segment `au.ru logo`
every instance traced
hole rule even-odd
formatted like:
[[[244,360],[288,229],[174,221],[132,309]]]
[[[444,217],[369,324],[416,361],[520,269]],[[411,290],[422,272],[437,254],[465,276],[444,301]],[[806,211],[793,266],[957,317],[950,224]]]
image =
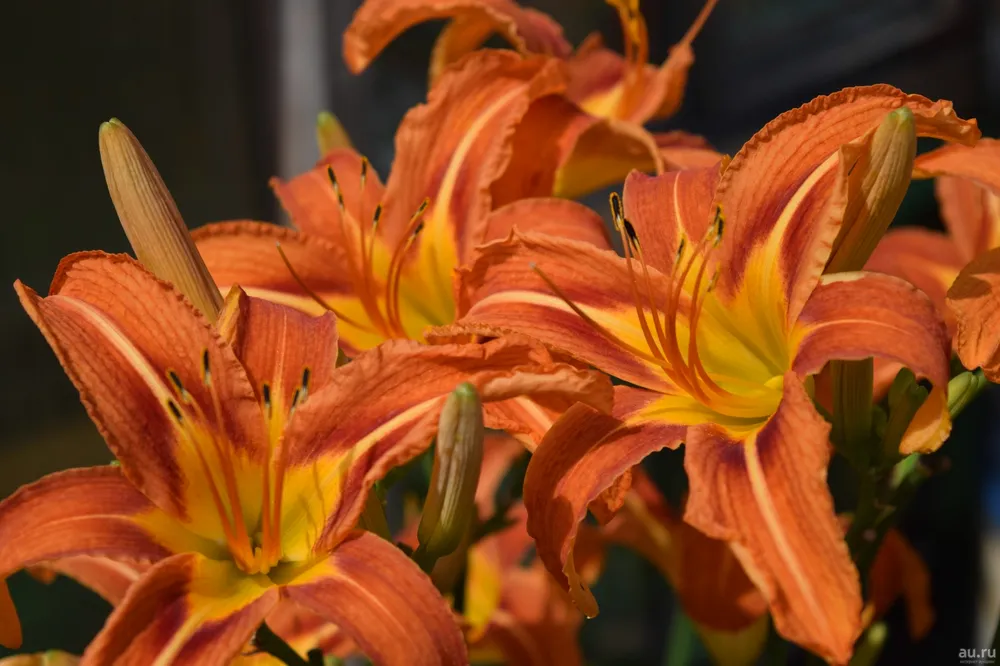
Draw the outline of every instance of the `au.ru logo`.
[[[996,653],[996,648],[973,649],[965,648],[960,648],[959,653],[960,664],[991,664],[995,663]]]

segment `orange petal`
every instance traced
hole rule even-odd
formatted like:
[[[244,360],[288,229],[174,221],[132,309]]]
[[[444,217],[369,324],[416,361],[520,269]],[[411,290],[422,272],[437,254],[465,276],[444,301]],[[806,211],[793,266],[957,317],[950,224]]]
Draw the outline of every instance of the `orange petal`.
[[[864,270],[892,275],[905,279],[929,296],[949,329],[949,337],[954,335],[955,323],[946,306],[946,293],[966,262],[953,239],[938,232],[917,228],[904,228],[889,231],[878,245],[866,265]]]
[[[929,298],[903,280],[882,274],[857,272],[825,276],[806,303],[798,322],[803,334],[793,365],[800,376],[817,373],[830,360],[856,360],[875,356],[900,362],[938,387],[945,387],[949,379],[950,346],[946,330]]]
[[[1000,247],[984,253],[968,264],[961,272],[947,293],[947,304],[957,323],[957,331],[954,342],[956,352],[965,367],[974,368],[982,367],[987,378],[994,382],[1000,381],[1000,301]]]
[[[65,258],[58,269],[47,298],[42,298],[19,282],[14,285],[26,310],[44,334],[80,393],[85,406],[132,483],[158,506],[197,532],[213,538],[222,533],[218,513],[204,508],[211,506],[203,480],[202,453],[195,443],[197,432],[216,439],[242,482],[246,472],[262,455],[266,440],[257,400],[240,362],[199,312],[168,284],[157,279],[124,254],[80,253]],[[244,516],[254,512],[252,498],[246,492]],[[206,454],[210,470],[219,463],[214,453]],[[206,360],[211,374],[211,386],[205,380]]]
[[[849,165],[840,163],[840,147],[865,136],[880,124],[890,111],[905,105],[913,112],[917,134],[971,143],[980,135],[974,121],[958,120],[948,101],[933,102],[921,96],[907,95],[887,84],[849,89],[818,98],[771,121],[738,151],[723,175],[716,197],[725,218],[726,235],[720,248],[720,263],[724,268],[719,285],[724,294],[734,293],[743,277],[754,248],[768,242],[783,278],[792,318],[822,272],[848,205],[846,183],[852,173]]]
[[[922,639],[930,630],[934,622],[935,616],[931,599],[931,584],[929,571],[922,558],[902,534],[895,530],[889,530],[886,535],[869,572],[869,593],[876,617],[881,617],[888,612],[898,598],[905,599],[910,637],[915,641]]]
[[[482,247],[474,264],[460,272],[459,312],[465,314],[453,330],[495,336],[512,331],[524,333],[631,383],[655,389],[668,387],[659,365],[642,360],[632,351],[614,344],[572,310],[560,297],[553,293],[532,266],[542,271],[576,304],[592,318],[636,348],[647,348],[628,286],[630,279],[626,262],[613,252],[601,250],[589,244],[557,239],[541,235],[513,233],[508,239]],[[651,268],[653,286],[663,290],[665,278]]]
[[[540,58],[524,59],[508,51],[482,51],[467,57],[445,74],[429,93],[427,103],[410,109],[397,130],[395,158],[387,187],[384,218],[389,225],[404,224],[427,196],[432,203],[424,215],[425,225],[420,237],[418,263],[420,274],[447,298],[451,298],[452,272],[469,257],[473,248],[483,241],[487,216],[492,207],[490,191],[492,185],[504,172],[510,159],[510,144],[514,129],[528,110],[533,99],[557,91],[563,83],[555,62]]]
[[[729,634],[741,631],[753,624],[767,612],[766,602],[749,579],[727,543],[708,537],[673,515],[665,500],[652,482],[638,469],[633,472],[632,491],[626,499],[623,508],[602,530],[604,538],[613,543],[621,543],[635,550],[657,567],[670,583],[678,597],[686,615],[701,627]]]
[[[639,125],[614,118],[599,118],[580,113],[571,118],[562,132],[560,143],[564,148],[563,158],[555,177],[553,193],[560,197],[579,198],[597,189],[618,183],[633,169],[659,173],[666,168],[661,152],[652,136]]]
[[[0,576],[37,563],[80,555],[104,556],[129,561],[157,561],[179,550],[201,550],[214,556],[220,555],[219,548],[187,532],[157,508],[125,478],[120,469],[115,467],[96,467],[69,470],[49,475],[34,483],[22,487],[0,504],[0,540],[5,545],[0,551]]]
[[[479,47],[491,35],[498,32],[522,53],[538,53],[566,57],[572,49],[562,35],[562,28],[550,17],[535,10],[522,8],[510,0],[367,0],[356,12],[344,35],[343,46],[345,61],[352,72],[359,73],[395,38],[413,25],[432,19],[452,19],[436,42],[431,65],[431,81],[435,81],[447,65]]]
[[[425,574],[395,546],[367,532],[354,532],[326,558],[312,565],[287,582],[283,590],[288,598],[322,616],[339,627],[355,641],[363,652],[376,663],[386,666],[441,666],[468,663],[465,642],[448,605]]]
[[[324,156],[313,169],[297,176],[286,182],[278,178],[272,179],[271,186],[296,227],[307,234],[330,241],[338,248],[352,248],[357,245],[345,241],[344,228],[355,233],[358,223],[369,225],[376,206],[384,197],[384,188],[376,172],[368,165],[364,193],[361,190],[362,157],[351,149],[336,149]],[[330,180],[328,172],[332,167],[343,199],[346,217],[343,221],[336,192]],[[399,228],[391,229],[382,225],[382,234],[395,234],[394,241],[404,230]]]
[[[510,467],[518,457],[522,455],[524,450],[520,442],[505,434],[492,434],[488,433],[485,440],[483,460],[475,498],[480,518],[485,519],[491,516],[495,510],[495,495]]]
[[[524,483],[524,502],[528,512],[528,531],[535,538],[538,555],[555,579],[570,593],[578,607],[589,616],[597,615],[597,603],[578,573],[573,558],[573,549],[580,523],[584,520],[589,505],[646,456],[665,447],[677,447],[684,435],[686,427],[648,421],[631,426],[628,419],[657,399],[660,394],[618,386],[613,416],[603,414],[584,405],[573,406],[556,422],[539,446],[529,464]]]
[[[710,167],[720,162],[725,156],[713,149],[706,139],[700,136],[677,130],[653,134],[653,138],[660,151],[666,169],[672,170],[679,169],[693,169]]]
[[[847,663],[862,628],[860,584],[835,514],[825,475],[829,461],[828,424],[817,414],[802,383],[792,372],[785,376],[784,398],[775,415],[757,432],[740,441],[730,440],[712,426],[693,427],[688,435],[684,466],[690,480],[690,493],[684,519],[709,536],[731,542],[746,571],[769,603],[778,633],[835,663]]]
[[[38,566],[53,576],[60,574],[71,578],[98,594],[112,605],[118,605],[122,600],[129,589],[149,567],[147,563],[140,561],[121,561],[103,557],[84,555],[61,558]]]
[[[90,664],[142,665],[157,663],[188,663],[225,664],[242,650],[257,628],[278,601],[278,588],[264,576],[248,576],[239,571],[232,562],[211,560],[191,552],[170,557],[151,567],[129,591],[122,602],[109,617],[105,626],[84,653],[84,662]]]
[[[719,161],[708,167],[671,172],[652,177],[633,171],[624,182],[623,199],[625,217],[631,222],[638,236],[646,261],[658,270],[669,273],[674,261],[681,238],[697,242],[705,233],[712,216],[712,203],[720,173]]]
[[[516,201],[491,212],[487,219],[482,241],[487,242],[505,239],[514,228],[522,232],[534,232],[562,238],[587,242],[601,249],[611,249],[611,244],[604,220],[591,209],[577,202],[554,198],[533,198]]]
[[[233,349],[246,370],[255,389],[262,393],[267,384],[268,401],[275,413],[285,414],[294,405],[304,402],[308,395],[320,391],[328,382],[336,366],[338,354],[337,320],[329,311],[320,317],[313,317],[287,307],[249,296],[239,286],[230,290],[216,327]]]
[[[389,470],[423,451],[433,438],[444,399],[463,381],[474,384],[483,403],[525,395],[545,401],[559,399],[569,404],[579,401],[607,410],[611,402],[610,382],[600,373],[555,362],[541,346],[521,339],[493,340],[484,344],[421,345],[411,341],[390,341],[337,369],[326,388],[299,408],[285,434],[289,467],[282,525],[300,525],[301,533],[290,529],[283,551],[294,559],[305,558],[315,542],[317,553],[326,550],[355,525],[370,487]],[[322,525],[321,534],[316,535],[317,525]],[[487,419],[487,428],[495,425]]]
[[[325,239],[268,223],[234,222],[211,223],[196,230],[192,234],[213,278],[223,293],[228,293],[233,285],[239,285],[251,295],[288,306],[313,315],[325,314],[331,307],[339,316],[339,324],[347,351],[351,356],[382,341],[356,295],[348,257],[344,251]],[[279,245],[294,270],[294,276],[282,259],[278,249]]]

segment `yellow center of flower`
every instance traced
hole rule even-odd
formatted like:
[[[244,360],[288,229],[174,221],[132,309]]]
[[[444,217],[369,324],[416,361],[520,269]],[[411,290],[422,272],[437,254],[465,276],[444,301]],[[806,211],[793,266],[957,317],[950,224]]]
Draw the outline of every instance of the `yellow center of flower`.
[[[630,342],[601,324],[575,303],[539,267],[533,267],[554,293],[601,335],[623,349],[660,369],[677,390],[717,416],[713,422],[739,429],[758,424],[772,414],[780,401],[784,374],[790,366],[790,348],[784,333],[769,341],[762,332],[761,320],[769,318],[752,299],[740,298],[738,303],[723,303],[714,292],[720,269],[711,260],[722,239],[724,228],[723,214],[719,210],[706,233],[692,248],[682,236],[664,289],[656,287],[633,226],[623,215],[620,199],[613,193],[611,201],[614,222],[623,242],[634,310],[645,344]]]
[[[301,382],[295,389],[287,409],[282,404],[279,396],[273,395],[269,383],[263,383],[260,394],[261,406],[269,443],[267,459],[261,467],[260,487],[248,489],[244,479],[244,461],[239,460],[225,427],[225,419],[210,367],[208,351],[204,350],[202,357],[203,382],[211,397],[211,420],[196,398],[184,387],[177,373],[168,369],[167,374],[177,399],[168,399],[167,406],[177,425],[180,436],[186,440],[186,450],[194,452],[204,477],[208,495],[217,514],[227,550],[237,566],[247,574],[266,574],[282,560],[281,531],[282,499],[287,460],[287,450],[277,445],[282,434],[308,393],[310,370],[304,367]],[[259,517],[250,512],[256,508],[259,496]]]
[[[280,248],[282,258],[296,282],[315,302],[351,326],[384,339],[412,337],[413,329],[420,330],[429,322],[441,324],[440,317],[424,309],[419,299],[401,298],[401,285],[404,275],[404,267],[409,253],[424,227],[423,217],[430,203],[429,198],[424,200],[410,218],[401,238],[394,245],[382,244],[387,251],[387,261],[376,256],[376,246],[380,244],[378,232],[383,210],[382,204],[378,203],[372,212],[370,224],[356,218],[348,212],[334,169],[328,166],[327,173],[338,202],[342,235],[346,242],[357,244],[353,247],[345,248],[349,275],[352,285],[352,294],[361,306],[364,319],[350,316],[321,297],[302,280]],[[360,178],[360,205],[364,207],[364,197],[368,172],[368,159],[362,158]],[[357,214],[363,219],[367,214],[362,208]],[[418,325],[410,325],[409,320],[419,320]]]

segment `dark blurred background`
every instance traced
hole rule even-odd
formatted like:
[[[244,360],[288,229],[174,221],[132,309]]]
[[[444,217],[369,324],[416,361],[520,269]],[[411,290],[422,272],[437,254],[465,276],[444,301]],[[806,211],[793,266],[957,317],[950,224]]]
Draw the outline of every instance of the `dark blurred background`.
[[[351,0],[92,0],[88,2],[6,3],[3,22],[0,185],[6,218],[0,229],[0,284],[9,285],[17,278],[44,292],[61,256],[82,249],[128,250],[106,190],[97,149],[97,126],[112,116],[122,119],[139,137],[155,161],[190,226],[232,218],[279,219],[266,179],[307,169],[315,158],[314,119],[320,109],[331,109],[384,177],[389,171],[394,130],[406,110],[424,99],[428,56],[440,24],[420,25],[395,43],[362,76],[351,76],[341,63],[341,34],[359,2]],[[960,116],[978,118],[987,136],[1000,132],[1000,3],[980,0],[723,0],[694,44],[697,59],[682,112],[663,126],[705,134],[719,149],[731,152],[772,117],[815,96],[850,85],[888,82],[910,92],[953,100]],[[959,647],[982,647],[992,632],[1000,585],[996,559],[982,553],[999,553],[996,428],[999,400],[993,392],[966,414],[947,449],[952,469],[924,486],[903,527],[931,568],[938,623],[930,638],[915,646],[907,639],[900,607],[890,615],[890,639],[881,664],[955,663]],[[4,405],[0,438],[0,497],[48,472],[72,466],[107,462],[111,458],[43,339],[20,308],[11,288],[0,292],[0,393]],[[622,550],[610,556],[611,574],[596,589],[603,613],[583,627],[583,640],[593,664],[669,664],[662,656],[673,611],[670,594],[653,569]],[[64,578],[47,587],[19,573],[10,582],[25,625],[25,652],[58,647],[79,653],[109,612],[106,603]],[[598,29],[613,46],[621,42],[615,11],[599,0],[539,0],[533,5],[557,17],[574,43]],[[700,9],[700,0],[645,1],[641,7],[648,21],[653,61],[661,61]],[[940,226],[930,183],[915,184],[897,223]],[[666,454],[649,462],[655,476],[666,485],[676,480],[681,454]]]

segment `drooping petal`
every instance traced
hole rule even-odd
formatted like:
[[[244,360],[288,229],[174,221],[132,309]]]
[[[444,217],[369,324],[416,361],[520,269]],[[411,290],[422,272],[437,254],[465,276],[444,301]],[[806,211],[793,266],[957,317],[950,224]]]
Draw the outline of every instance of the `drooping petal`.
[[[885,616],[897,599],[902,598],[906,604],[907,623],[910,636],[914,641],[921,640],[930,630],[936,617],[931,601],[931,583],[928,568],[919,554],[900,532],[889,529],[869,572],[869,593],[875,617]]]
[[[516,201],[491,212],[487,219],[482,241],[485,243],[506,238],[514,228],[521,232],[531,232],[544,234],[556,237],[588,242],[601,249],[610,249],[611,245],[603,218],[587,207],[577,202],[554,198],[533,198]]]
[[[150,568],[131,589],[109,618],[104,628],[85,651],[82,663],[87,666],[177,663],[225,665],[243,649],[254,632],[279,600],[278,588],[264,576],[247,576],[228,561],[215,561],[193,553],[182,553],[171,557]]]
[[[967,262],[977,255],[1000,244],[1000,140],[984,138],[972,146],[947,145],[918,157],[915,166],[915,177],[937,177],[936,192],[945,226]]]
[[[504,37],[522,53],[548,54],[565,58],[572,49],[563,37],[562,28],[550,17],[535,10],[523,8],[511,0],[367,0],[356,12],[344,35],[344,59],[351,71],[358,74],[397,36],[414,25],[432,19],[451,19],[435,45],[431,65],[431,82],[435,82],[447,66],[478,47],[492,34],[497,33]]]
[[[905,228],[889,231],[881,241],[865,266],[865,270],[897,276],[909,282],[929,296],[948,327],[950,336],[954,335],[955,323],[946,306],[946,293],[962,268],[967,261],[951,238],[938,232],[917,228]]]
[[[641,358],[632,350],[613,343],[595,327],[588,323],[552,291],[533,266],[550,278],[560,290],[598,324],[634,349],[648,350],[629,288],[630,279],[626,262],[611,251],[604,251],[584,243],[556,239],[542,235],[513,233],[508,239],[482,247],[474,264],[460,272],[459,313],[463,316],[453,330],[496,336],[512,330],[527,334],[602,370],[637,385],[662,390],[668,385],[659,365]],[[667,279],[651,268],[651,277],[657,293],[664,293]]]
[[[798,322],[801,336],[793,366],[800,376],[817,373],[830,360],[856,360],[875,356],[900,362],[920,376],[928,378],[935,386],[944,387],[949,379],[950,345],[946,330],[930,299],[905,281],[891,276],[874,273],[857,272],[826,275],[806,303]]]
[[[297,409],[285,437],[289,466],[283,503],[283,552],[292,559],[305,559],[315,543],[315,550],[323,553],[355,525],[369,488],[390,469],[412,458],[427,447],[436,431],[439,412],[447,395],[461,382],[473,383],[483,403],[525,395],[543,399],[560,398],[568,403],[580,401],[606,410],[610,405],[610,383],[602,374],[554,361],[540,345],[521,339],[503,339],[481,344],[422,345],[408,341],[391,341],[337,369],[328,386]]]
[[[947,304],[957,323],[957,331],[954,343],[956,352],[965,367],[970,368],[982,367],[988,379],[995,382],[1000,381],[1000,285],[1000,247],[984,253],[968,264],[961,272],[947,293]]]
[[[597,615],[597,603],[577,571],[573,556],[573,549],[580,523],[584,520],[589,505],[646,456],[665,447],[677,447],[683,438],[687,427],[640,418],[640,413],[658,398],[659,394],[618,386],[613,415],[603,414],[584,405],[573,406],[554,425],[538,447],[529,464],[524,483],[524,502],[528,512],[528,532],[535,538],[538,555],[553,576],[568,591],[579,608],[588,616]]]
[[[199,551],[217,557],[224,553],[224,549],[187,531],[153,504],[127,480],[117,467],[97,467],[68,470],[49,475],[34,483],[22,487],[0,504],[0,578],[27,565],[81,555],[101,556],[126,561],[157,561],[176,552]]]
[[[932,102],[921,96],[907,95],[889,85],[849,88],[829,96],[822,96],[771,121],[739,151],[723,175],[715,198],[725,219],[726,234],[721,247],[719,289],[725,294],[735,294],[746,273],[752,256],[763,264],[761,270],[782,276],[775,288],[783,288],[792,320],[824,268],[845,212],[852,208],[850,183],[862,176],[842,160],[857,161],[865,145],[842,146],[864,140],[892,110],[906,105],[913,113],[917,135],[972,143],[980,135],[974,121],[959,120],[947,101]]]
[[[898,278],[882,274],[857,272],[826,275],[806,304],[798,323],[800,341],[792,366],[801,376],[816,373],[831,359],[854,360],[874,357],[904,365],[932,382],[934,388],[913,419],[899,449],[903,454],[934,451],[946,440],[951,428],[946,396],[951,347],[947,331],[930,298]]]
[[[453,270],[466,261],[474,247],[482,243],[488,213],[492,207],[490,191],[492,183],[502,176],[510,159],[510,143],[514,129],[537,97],[557,91],[563,83],[556,63],[540,58],[525,59],[506,51],[484,51],[469,55],[445,74],[429,93],[427,103],[409,111],[397,129],[395,159],[387,186],[384,225],[403,226],[426,197],[432,202],[423,217],[424,225],[416,251],[418,271],[434,295],[424,300],[439,299],[444,307],[442,324],[451,318],[452,281]]]
[[[713,426],[691,428],[686,441],[685,467],[691,484],[684,519],[710,537],[728,541],[750,577],[768,601],[778,633],[836,663],[847,663],[862,627],[860,585],[837,520],[825,476],[829,459],[828,424],[817,414],[802,383],[792,372],[784,377],[784,397],[775,415],[761,428],[741,441],[732,439]]]
[[[337,321],[332,312],[316,317],[265,300],[249,296],[238,286],[230,291],[217,323],[217,329],[234,351],[246,370],[255,390],[262,394],[266,385],[268,395],[262,397],[275,413],[286,414],[293,405],[304,403],[308,395],[320,391],[328,382],[336,366],[338,351]]]
[[[468,663],[465,642],[448,605],[425,574],[395,546],[368,532],[355,532],[342,541],[328,557],[309,566],[285,583],[284,591],[288,598],[322,616],[339,627],[354,640],[363,652],[376,663],[385,666],[458,666]]]
[[[705,233],[711,220],[712,203],[721,171],[719,163],[708,167],[670,172],[653,177],[637,172],[631,172],[625,182],[623,193],[624,213],[635,229],[646,261],[658,270],[669,273],[673,265],[680,241],[683,237],[688,244],[697,243]]]
[[[214,511],[205,474],[228,460],[233,468],[244,516],[254,521],[259,500],[254,496],[257,478],[251,473],[264,451],[265,435],[259,407],[244,370],[234,354],[202,316],[168,284],[157,279],[127,256],[81,252],[62,260],[46,299],[18,282],[15,287],[26,310],[44,334],[79,391],[89,413],[120,462],[127,478],[158,506],[196,532],[213,539],[223,532],[218,511]]]
[[[357,224],[369,224],[376,206],[383,198],[385,189],[374,169],[368,166],[363,194],[361,187],[362,157],[352,149],[338,149],[330,152],[321,159],[314,168],[287,181],[277,178],[272,179],[271,186],[296,228],[312,236],[325,239],[337,247],[351,250],[357,243],[349,243],[347,239],[356,239]],[[328,174],[332,168],[345,206],[342,215],[337,193]],[[403,230],[383,228],[383,234],[401,234]]]

